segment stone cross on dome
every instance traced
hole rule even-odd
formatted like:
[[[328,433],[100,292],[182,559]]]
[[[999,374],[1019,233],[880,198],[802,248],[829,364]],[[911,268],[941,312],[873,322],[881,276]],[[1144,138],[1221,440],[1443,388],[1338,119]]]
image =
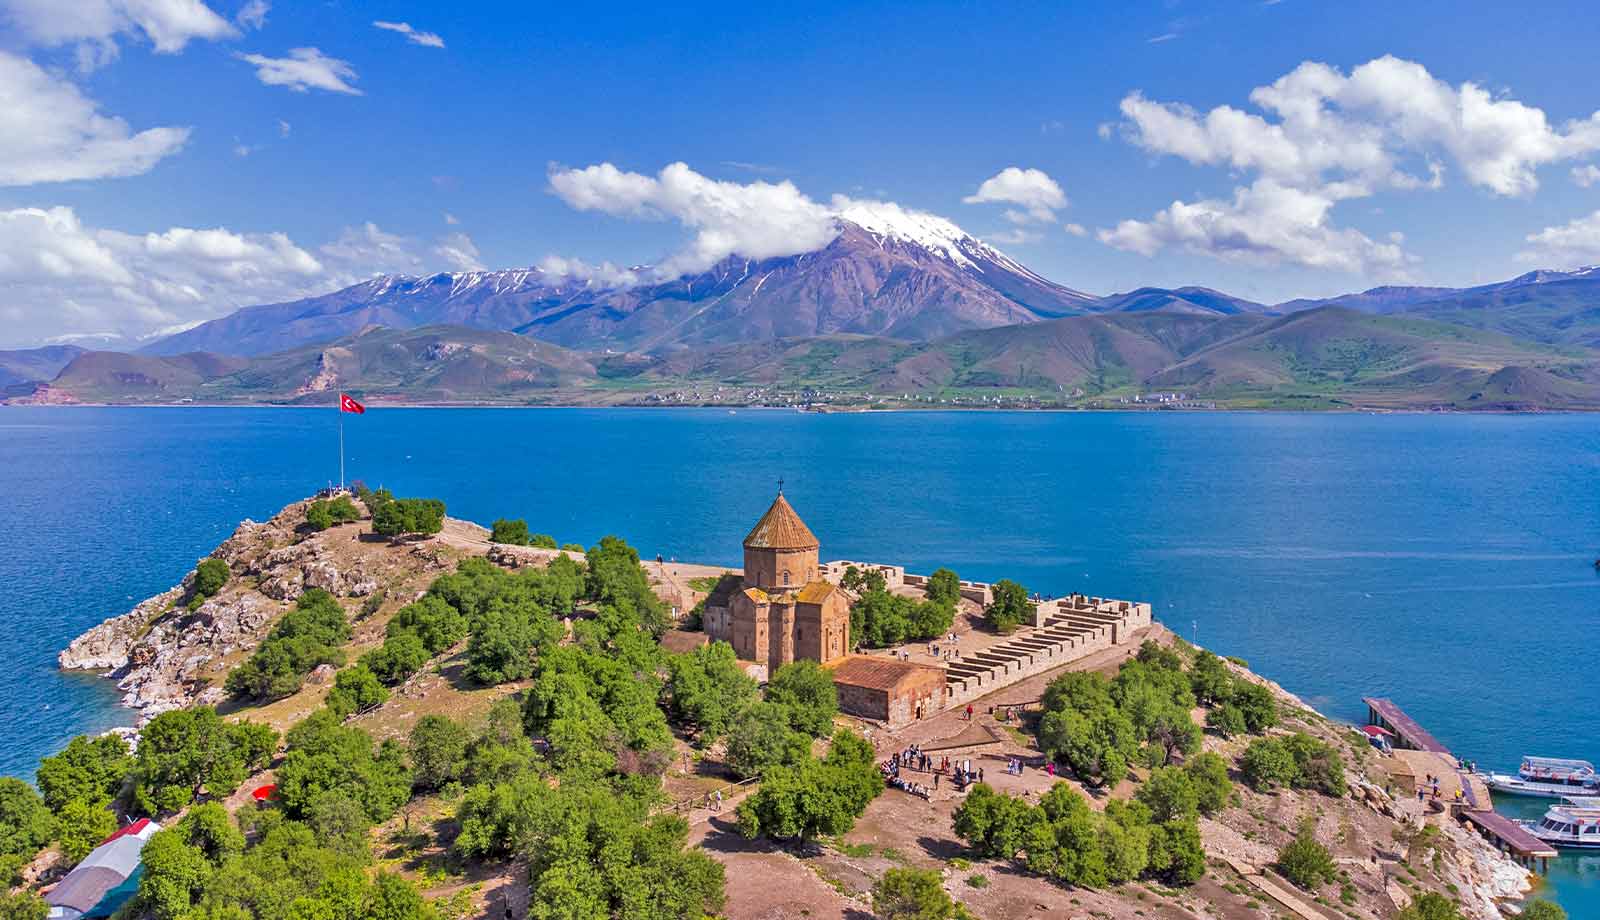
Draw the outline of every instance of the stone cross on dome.
[[[780,476],[778,480],[778,494],[783,495],[784,478]]]

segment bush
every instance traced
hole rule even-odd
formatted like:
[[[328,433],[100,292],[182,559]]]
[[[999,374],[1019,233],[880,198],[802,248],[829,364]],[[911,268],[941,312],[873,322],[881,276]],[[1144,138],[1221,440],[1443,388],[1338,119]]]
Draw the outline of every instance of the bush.
[[[80,861],[102,841],[118,829],[116,815],[104,804],[73,799],[57,811],[58,837],[62,853],[73,863]]]
[[[1182,768],[1194,783],[1196,794],[1196,804],[1201,814],[1211,816],[1226,808],[1233,795],[1233,784],[1229,777],[1226,763],[1221,756],[1212,752],[1202,752],[1189,758]]]
[[[518,545],[529,545],[530,537],[526,520],[520,519],[498,519],[493,522],[491,534],[489,538],[491,543]]]
[[[785,706],[793,727],[814,737],[825,737],[833,732],[833,720],[838,711],[837,692],[830,673],[813,661],[796,661],[782,666],[773,674],[766,690],[765,700]]]
[[[548,549],[557,549],[558,545],[556,539],[552,536],[548,534],[534,534],[530,539],[530,545],[537,548]],[[575,544],[570,544],[569,547],[579,552],[584,551]]]
[[[1165,767],[1154,770],[1136,793],[1136,799],[1150,809],[1152,819],[1157,822],[1165,822],[1174,818],[1192,817],[1199,812],[1199,795],[1192,776],[1185,770],[1177,767]]]
[[[468,625],[465,617],[453,606],[437,595],[428,594],[417,601],[401,608],[387,626],[386,639],[407,632],[415,634],[431,656],[440,654],[460,642],[468,634]]]
[[[286,736],[287,754],[277,772],[278,797],[291,817],[304,817],[321,794],[336,790],[359,804],[373,822],[386,821],[410,796],[412,780],[401,745],[392,739],[375,746],[371,737],[360,728],[341,725],[326,708],[315,713],[291,729]]]
[[[851,634],[853,641],[868,647],[879,648],[897,645],[909,640],[925,640],[941,636],[949,631],[956,609],[954,603],[929,599],[919,602],[909,597],[893,594],[884,587],[882,577],[878,576],[851,607]]]
[[[359,663],[338,672],[335,682],[326,699],[326,704],[340,720],[386,702],[389,695],[377,676],[365,665]]]
[[[1229,701],[1231,705],[1239,710],[1246,728],[1249,732],[1259,734],[1276,725],[1279,720],[1279,713],[1276,699],[1266,686],[1238,678],[1235,682]]]
[[[873,887],[872,900],[874,913],[884,920],[949,920],[968,914],[943,889],[941,874],[937,871],[898,867],[889,869]]]
[[[431,714],[420,718],[409,735],[409,749],[413,770],[413,783],[416,788],[424,790],[436,790],[461,777],[470,735],[465,727],[445,716]]]
[[[225,723],[210,706],[199,706],[160,713],[143,728],[136,754],[134,800],[144,813],[152,816],[185,808],[202,789],[216,799],[232,794],[251,773],[265,766],[277,746],[278,734],[268,726],[249,722]]]
[[[55,819],[37,792],[23,780],[4,776],[0,781],[0,856],[30,859],[54,836],[56,829]]]
[[[36,782],[46,805],[53,811],[58,811],[73,800],[101,804],[110,803],[117,797],[135,763],[124,740],[113,733],[96,737],[77,736],[58,754],[42,758],[36,774]]]
[[[445,502],[435,499],[408,498],[379,501],[378,507],[373,510],[373,529],[375,533],[396,538],[411,535],[428,535],[440,533],[446,512]]]
[[[235,696],[271,700],[291,695],[299,690],[310,671],[323,664],[342,666],[346,658],[340,647],[351,638],[351,629],[341,606],[326,590],[310,589],[301,595],[294,608],[282,617],[251,657],[228,676],[224,687]]]
[[[954,814],[954,830],[980,856],[1012,860],[1024,847],[1034,816],[1032,807],[1024,800],[995,792],[989,785],[981,783],[972,788]]]
[[[1266,792],[1281,787],[1292,787],[1297,778],[1294,756],[1279,739],[1263,739],[1253,740],[1242,755],[1240,765],[1243,778],[1250,787],[1259,792]]]
[[[679,724],[697,732],[700,745],[704,746],[726,734],[738,714],[759,697],[757,682],[745,673],[730,645],[719,641],[668,659],[667,708],[669,717]]]
[[[422,667],[430,658],[427,648],[415,633],[405,632],[386,639],[382,646],[363,655],[359,663],[367,668],[383,683],[392,686],[403,682]]]
[[[1244,734],[1248,731],[1243,714],[1239,708],[1230,703],[1223,703],[1207,711],[1206,722],[1206,727],[1211,729],[1224,738],[1230,738]]]
[[[1407,908],[1396,915],[1395,920],[1464,920],[1457,904],[1444,896],[1435,892],[1421,892]]]
[[[1334,881],[1337,877],[1337,867],[1327,849],[1315,840],[1315,823],[1308,818],[1301,825],[1294,839],[1279,851],[1276,867],[1290,881],[1301,888],[1313,892],[1322,885]]]
[[[0,920],[48,920],[51,908],[39,895],[30,891],[25,890],[17,892],[0,891]]]
[[[726,746],[726,765],[742,778],[758,777],[777,766],[794,767],[810,757],[812,736],[792,728],[790,715],[786,707],[774,703],[760,702],[747,708],[733,720]]]
[[[222,559],[208,558],[198,564],[194,573],[193,592],[204,599],[215,595],[225,586],[231,575],[228,565]]]
[[[1004,579],[995,584],[992,589],[992,601],[985,609],[984,613],[986,621],[996,631],[1003,634],[1012,632],[1021,625],[1032,620],[1035,612],[1034,604],[1029,600],[1025,587],[1013,581]]]
[[[1567,913],[1561,907],[1550,901],[1542,899],[1536,899],[1525,904],[1520,916],[1521,920],[1567,920]]]
[[[306,515],[307,524],[314,531],[321,532],[339,524],[357,521],[360,517],[360,512],[347,496],[339,496],[333,499],[315,501],[307,506]]]
[[[585,548],[581,544],[575,543],[563,543],[560,548],[562,551],[582,554],[586,552]]]
[[[809,758],[796,767],[775,767],[766,772],[759,790],[740,804],[737,814],[740,831],[749,839],[763,835],[774,838],[810,840],[847,833],[871,801],[883,790],[883,782],[871,744],[851,732],[839,731],[825,759]]]
[[[950,569],[941,567],[933,572],[928,578],[925,589],[925,595],[928,600],[938,603],[946,603],[953,608],[960,602],[960,580],[956,573]]]

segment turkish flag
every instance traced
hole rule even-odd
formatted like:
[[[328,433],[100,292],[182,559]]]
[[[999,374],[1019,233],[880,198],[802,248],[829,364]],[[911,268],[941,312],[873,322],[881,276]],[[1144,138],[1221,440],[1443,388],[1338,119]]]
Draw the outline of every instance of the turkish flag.
[[[363,414],[365,411],[365,406],[347,394],[341,393],[339,400],[339,406],[342,412],[358,414]]]

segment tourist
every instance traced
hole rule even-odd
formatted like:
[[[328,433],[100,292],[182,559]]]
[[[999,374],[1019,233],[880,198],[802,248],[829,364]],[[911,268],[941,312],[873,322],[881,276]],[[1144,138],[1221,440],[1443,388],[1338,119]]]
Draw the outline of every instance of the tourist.
[[[984,769],[981,765],[978,771],[978,780],[980,783],[984,782]]]
[[[714,795],[714,810],[717,814],[721,812],[723,800],[723,793],[719,788]]]
[[[938,791],[940,780],[940,775],[937,773],[933,773],[933,789]]]
[[[970,722],[972,720],[974,713],[973,705],[969,703],[966,707],[965,712],[966,716],[966,720]]]
[[[1048,761],[1045,768],[1048,776],[1053,778],[1055,775],[1055,767],[1053,761]]]

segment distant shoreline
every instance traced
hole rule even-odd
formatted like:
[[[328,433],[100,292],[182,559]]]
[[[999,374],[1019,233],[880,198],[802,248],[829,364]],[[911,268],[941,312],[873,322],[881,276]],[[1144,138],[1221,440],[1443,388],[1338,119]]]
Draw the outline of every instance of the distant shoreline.
[[[559,403],[533,405],[513,405],[494,403],[432,403],[376,404],[368,402],[367,411],[406,409],[589,410],[681,411],[694,410],[741,412],[780,412],[811,415],[855,415],[905,413],[1122,414],[1163,415],[1229,414],[1382,415],[1520,416],[1549,415],[1591,416],[1600,413],[1600,409],[1564,408],[1505,409],[1413,408],[1342,407],[1312,408],[1217,407],[1184,409],[1128,407],[989,407],[952,405],[930,406],[901,405],[881,407],[808,409],[797,407],[757,405],[666,405]],[[0,409],[267,409],[327,411],[338,404],[314,405],[274,403],[106,403],[84,402],[60,403],[0,403]]]

